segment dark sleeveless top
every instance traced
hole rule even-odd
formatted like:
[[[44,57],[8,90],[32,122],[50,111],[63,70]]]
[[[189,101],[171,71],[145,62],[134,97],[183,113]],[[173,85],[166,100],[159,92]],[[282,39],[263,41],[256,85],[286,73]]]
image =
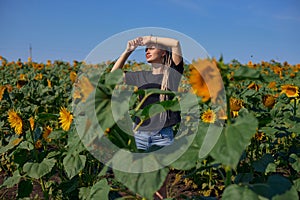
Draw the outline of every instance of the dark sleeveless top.
[[[152,74],[152,71],[139,71],[135,72],[125,72],[125,83],[129,85],[133,85],[139,87],[137,88],[145,90],[148,89],[160,89],[163,77],[163,74]],[[139,130],[146,130],[148,131],[162,129],[158,127],[167,127],[175,125],[181,121],[180,111],[173,112],[168,110],[167,113],[167,119],[162,123],[160,119],[160,114],[155,115],[148,119],[144,121]],[[176,65],[172,62],[168,80],[168,91],[178,91],[178,87],[181,79],[181,75],[183,74],[183,61]],[[153,94],[148,97],[141,107],[142,109],[148,105],[159,102],[160,94]],[[141,121],[137,116],[135,122],[137,124]],[[140,100],[144,97],[140,96]]]

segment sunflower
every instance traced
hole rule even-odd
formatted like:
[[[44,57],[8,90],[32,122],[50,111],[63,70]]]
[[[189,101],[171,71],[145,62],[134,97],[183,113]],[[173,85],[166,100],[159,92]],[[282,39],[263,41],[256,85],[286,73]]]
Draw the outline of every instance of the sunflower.
[[[19,89],[23,87],[24,85],[28,83],[27,79],[25,74],[20,74],[19,80],[17,82],[17,88]]]
[[[254,134],[256,135],[254,136],[256,140],[260,141],[264,139],[265,135],[266,134],[262,132],[258,132]]]
[[[218,69],[217,66],[216,61],[204,60],[199,59],[198,61],[194,62],[193,63],[190,67],[190,72],[189,81],[195,94],[201,97],[202,97],[202,101],[206,102],[207,101],[211,98],[213,104],[216,100],[220,92],[224,89],[223,84],[223,82]]]
[[[91,93],[94,89],[94,87],[87,77],[86,76],[82,76],[78,81],[79,82],[75,83],[75,89],[78,89],[80,91],[82,98],[82,102],[85,102]]]
[[[233,111],[239,111],[243,106],[243,101],[239,99],[234,98],[230,98],[230,110]]]
[[[291,98],[294,97],[298,97],[299,95],[299,89],[298,87],[293,85],[288,84],[286,85],[281,86],[281,90],[282,88],[281,94],[283,94],[283,93],[287,95],[287,96]]]
[[[15,133],[19,135],[23,134],[22,133],[22,131],[23,123],[21,117],[12,109],[8,111],[8,120],[12,129],[13,128],[15,129]]]
[[[52,84],[50,80],[48,79],[47,78],[47,83],[49,88],[52,88]]]
[[[27,78],[25,74],[20,74],[19,79],[20,80],[27,80]]]
[[[79,66],[78,65],[78,61],[77,60],[73,60],[73,67]]]
[[[49,126],[48,126],[44,128],[44,131],[42,136],[47,142],[51,142],[51,138],[48,138],[48,137],[52,131],[53,129]]]
[[[36,80],[42,80],[43,76],[40,72],[39,74],[38,74],[33,78]]]
[[[42,141],[39,139],[38,139],[35,144],[35,148],[38,149],[40,149],[42,146]]]
[[[216,113],[213,111],[209,109],[203,113],[201,117],[202,121],[206,123],[214,123],[216,120]]]
[[[66,108],[62,107],[59,113],[60,117],[59,118],[60,121],[59,121],[61,124],[62,129],[66,131],[68,131],[70,128],[70,126],[73,120],[73,116]]]
[[[29,118],[30,128],[32,132],[34,129],[34,118],[32,117]]]
[[[280,74],[278,75],[282,74],[283,68],[282,68],[278,66],[274,66],[273,68],[272,66],[272,70],[273,70],[275,74]]]
[[[76,81],[77,75],[75,71],[71,71],[70,74],[70,79],[72,82],[73,83]]]
[[[202,97],[202,101],[205,102],[209,100],[210,98],[210,94],[207,86],[202,77],[196,68],[192,68],[190,72],[190,74],[189,81],[195,94],[198,96]]]
[[[276,83],[275,81],[271,81],[268,86],[268,88],[275,90],[277,90]]]
[[[230,111],[232,117],[237,117],[240,109],[243,107],[243,102],[242,100],[231,97],[230,100],[230,109],[231,113]]]
[[[6,88],[6,86],[0,86],[0,102],[2,100],[4,92]]]
[[[49,67],[53,66],[52,65],[51,60],[47,60],[46,66]]]
[[[27,81],[25,80],[18,80],[17,83],[17,87],[18,89],[22,88],[26,83],[27,85]]]
[[[264,95],[262,99],[263,105],[268,108],[272,108],[274,106],[275,102],[275,97],[273,95],[267,94],[268,95]]]
[[[259,90],[260,86],[253,82],[246,87],[249,89],[251,89],[257,91]]]

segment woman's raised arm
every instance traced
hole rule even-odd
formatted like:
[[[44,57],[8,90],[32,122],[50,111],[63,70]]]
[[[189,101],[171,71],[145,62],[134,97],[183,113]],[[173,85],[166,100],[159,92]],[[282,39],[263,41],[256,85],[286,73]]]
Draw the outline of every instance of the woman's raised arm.
[[[142,45],[142,39],[143,38],[139,37],[132,40],[128,41],[126,49],[120,56],[116,62],[111,70],[111,72],[117,69],[122,69],[126,61],[130,55],[137,47]]]

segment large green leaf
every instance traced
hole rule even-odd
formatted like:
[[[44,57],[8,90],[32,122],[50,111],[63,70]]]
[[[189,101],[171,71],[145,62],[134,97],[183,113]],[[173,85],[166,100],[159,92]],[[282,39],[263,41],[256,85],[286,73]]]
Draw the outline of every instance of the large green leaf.
[[[153,199],[153,196],[156,191],[161,187],[165,180],[169,171],[166,167],[156,171],[144,173],[128,173],[116,170],[114,170],[115,178],[126,186],[132,191],[139,194],[144,197],[148,199]]]
[[[110,189],[110,185],[109,187],[107,180],[105,179],[103,179],[99,181],[94,185],[93,185],[90,191],[89,199],[96,199],[107,200],[109,199],[108,196]]]
[[[89,200],[90,193],[91,187],[82,187],[80,188],[79,189],[79,199],[84,200]]]
[[[219,139],[211,153],[211,156],[215,158],[219,162],[225,165],[229,165],[233,168],[235,168],[239,161],[242,154],[246,147],[250,142],[251,137],[255,134],[258,123],[256,118],[252,114],[248,114],[244,116],[237,119],[236,122],[226,127],[223,131]]]
[[[299,199],[299,196],[297,191],[295,187],[293,186],[292,185],[291,189],[288,190],[284,193],[279,195],[275,195],[272,199],[273,200],[294,200]]]
[[[199,150],[199,158],[205,158],[212,150],[216,144],[221,134],[224,127],[223,126],[219,126],[212,124],[206,129],[202,129],[204,128],[197,129],[201,132],[200,134],[204,137],[201,142],[201,147]]]
[[[203,144],[203,140],[207,133],[208,125],[206,124],[200,123],[199,125],[197,134],[194,136],[195,135],[190,135],[184,136],[188,139],[186,140],[191,140],[187,138],[189,138],[193,139],[193,141],[186,151],[174,162],[170,165],[176,169],[185,170],[189,170],[197,165],[197,163],[199,160],[199,158],[198,157],[200,148]]]
[[[265,183],[259,183],[251,185],[251,189],[256,193],[260,195],[270,199],[276,195],[281,195],[285,193],[291,189],[292,185],[292,183],[286,178],[282,176],[278,175],[271,175],[270,177],[269,175],[267,182]]]
[[[13,135],[10,139],[9,143],[5,146],[1,146],[0,149],[0,154],[2,154],[6,152],[11,149],[12,149],[16,146],[15,141],[19,140],[18,139],[18,137],[14,136]]]
[[[100,126],[104,129],[112,127],[115,122],[112,114],[111,105],[111,95],[108,91],[106,87],[107,86],[101,85],[100,84],[96,90],[95,101],[95,107],[96,113]]]
[[[72,154],[67,154],[63,160],[63,162],[64,168],[66,172],[69,179],[73,178],[76,175],[84,168],[86,161],[86,156],[84,155],[80,155],[76,153],[70,153]]]
[[[41,163],[34,163],[30,162],[26,163],[23,167],[23,171],[27,173],[27,175],[33,178],[38,179],[42,177],[51,171],[55,164],[55,159],[49,159],[45,158]]]
[[[13,176],[6,179],[0,187],[0,188],[5,187],[10,188],[19,183],[19,182],[22,177],[19,173],[19,172],[17,169],[13,174]]]
[[[96,184],[91,187],[83,187],[79,188],[79,199],[84,200],[92,200],[97,199],[101,200],[112,199],[116,200],[116,198],[113,198],[112,195],[114,193],[110,193],[109,195],[110,189],[110,187],[106,179],[99,180]],[[119,197],[121,196],[116,196]]]
[[[118,69],[114,71],[107,74],[106,75],[105,80],[105,84],[108,85],[115,85],[121,83],[123,79],[123,73],[121,69]]]
[[[67,145],[68,149],[68,152],[72,152],[74,153],[76,152],[78,154],[83,151],[86,150],[85,146],[83,144],[81,139],[75,130],[74,129],[71,131],[69,131],[68,137],[68,141]]]
[[[258,200],[260,199],[257,194],[256,194],[251,190],[248,187],[244,186],[239,186],[235,184],[233,184],[229,186],[224,190],[222,197],[223,200]]]

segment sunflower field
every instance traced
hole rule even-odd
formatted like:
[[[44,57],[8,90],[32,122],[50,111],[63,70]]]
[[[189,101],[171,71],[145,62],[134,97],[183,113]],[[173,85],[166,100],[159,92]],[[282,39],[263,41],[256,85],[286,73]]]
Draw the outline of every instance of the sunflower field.
[[[140,109],[141,101],[137,97],[142,94],[146,97],[154,93],[168,93],[155,90],[142,91],[135,88],[129,88],[119,81],[123,73],[118,70],[109,74],[112,63],[89,65],[82,62],[47,61],[47,63],[38,63],[29,58],[28,62],[16,61],[10,62],[0,56],[0,138],[1,142],[0,153],[1,160],[0,171],[0,199],[226,199],[264,199],[299,199],[300,189],[300,108],[299,100],[300,64],[292,65],[286,62],[282,63],[274,61],[255,63],[250,62],[243,64],[236,60],[226,63],[221,59],[194,60],[191,64],[185,64],[184,75],[174,99],[158,103],[165,109],[181,111],[180,105],[186,105],[181,118],[184,128],[174,127],[175,131],[182,132],[178,137],[188,138],[192,136],[192,142],[179,158],[164,167],[150,172],[140,173],[133,173],[117,170],[99,161],[98,157],[105,157],[108,161],[118,154],[108,155],[103,146],[95,144],[104,138],[110,140],[117,148],[136,153],[134,138],[123,130],[113,117],[111,99],[115,90],[132,90],[129,108],[130,116],[137,116],[144,120],[162,111],[151,106]],[[93,135],[93,123],[84,117],[90,112],[83,107],[90,102],[94,103],[95,118],[103,130],[100,135]],[[145,63],[130,61],[125,66],[126,70],[140,70],[146,67]],[[122,108],[127,106],[120,98],[118,111],[121,116],[127,111]],[[78,133],[92,137],[90,145],[85,144],[83,136]],[[95,81],[92,74],[99,70],[103,72]],[[196,102],[190,100],[191,95],[196,96]],[[126,165],[135,160],[128,157]],[[92,152],[89,146],[96,146]],[[85,123],[84,128],[77,124]]]

